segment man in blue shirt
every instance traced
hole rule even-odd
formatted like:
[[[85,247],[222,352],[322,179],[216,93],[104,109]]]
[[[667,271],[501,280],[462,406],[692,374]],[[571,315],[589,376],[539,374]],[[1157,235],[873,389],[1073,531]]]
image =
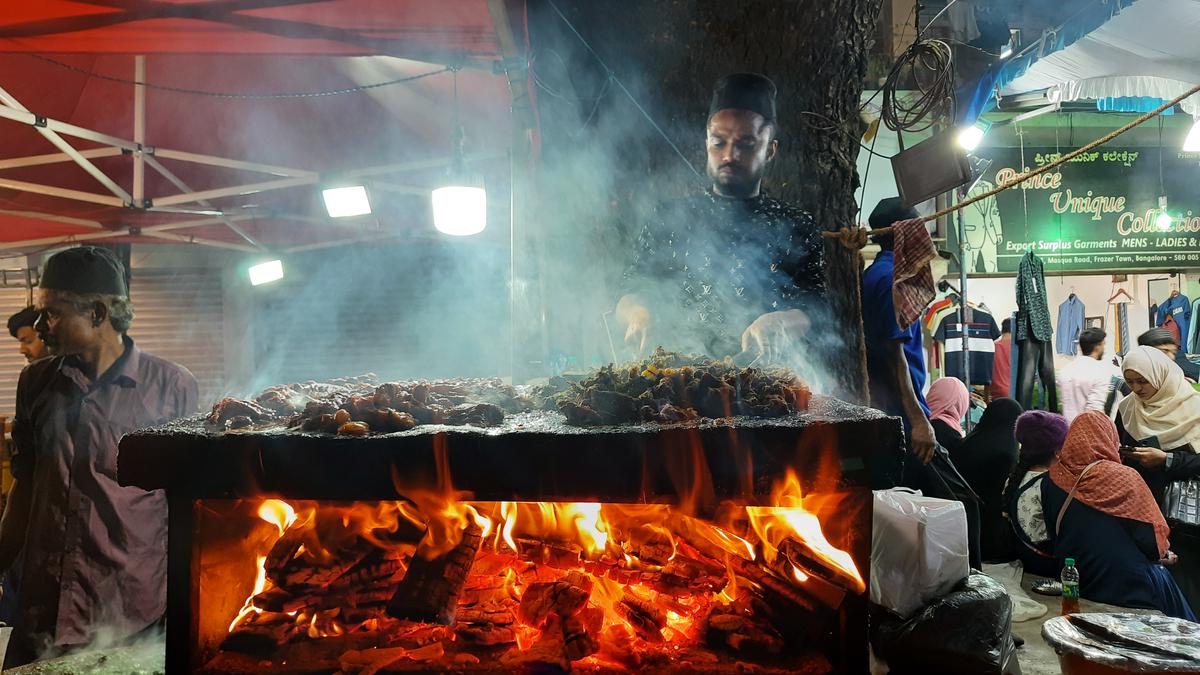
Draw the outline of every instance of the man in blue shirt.
[[[888,234],[875,237],[882,250],[863,274],[862,293],[863,321],[871,405],[889,414],[902,418],[909,443],[909,452],[924,464],[928,464],[934,454],[935,444],[934,433],[928,419],[929,411],[922,393],[926,377],[920,322],[901,328],[897,323],[892,294],[894,276],[893,237]],[[919,217],[915,210],[902,204],[898,197],[881,200],[870,216],[869,223],[872,229],[890,226],[895,222]]]

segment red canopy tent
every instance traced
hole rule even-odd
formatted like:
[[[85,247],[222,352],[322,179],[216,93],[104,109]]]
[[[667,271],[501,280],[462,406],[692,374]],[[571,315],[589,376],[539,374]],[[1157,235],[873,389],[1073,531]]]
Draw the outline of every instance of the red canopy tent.
[[[523,2],[511,0],[167,0],[37,0],[5,9],[0,25],[0,252],[29,252],[79,241],[190,242],[240,250],[281,252],[348,241],[430,232],[428,194],[449,161],[456,89],[474,168],[508,181],[506,157],[513,137],[512,100],[525,95]],[[325,215],[317,187],[338,179],[366,183],[371,192],[373,216],[334,222]]]

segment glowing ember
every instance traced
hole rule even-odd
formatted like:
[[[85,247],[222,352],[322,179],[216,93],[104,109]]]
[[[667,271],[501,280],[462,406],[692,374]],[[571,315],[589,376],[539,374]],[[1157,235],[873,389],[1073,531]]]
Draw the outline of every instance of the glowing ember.
[[[448,488],[413,494],[411,501],[337,505],[267,499],[256,509],[260,518],[276,528],[256,557],[254,589],[229,627],[231,637],[246,630],[259,645],[266,634],[280,643],[377,633],[411,644],[459,651],[485,646],[510,671],[537,669],[543,661],[604,670],[637,670],[650,653],[666,659],[718,646],[738,652],[747,641],[772,654],[782,647],[781,630],[770,625],[780,617],[757,616],[754,607],[804,596],[797,607],[838,606],[837,588],[855,589],[863,583],[852,558],[826,540],[818,516],[806,508],[798,479],[791,472],[773,493],[773,506],[738,509],[724,527],[686,515],[666,505],[526,502],[466,502]],[[447,626],[406,614],[388,612],[399,587],[423,578],[457,585],[447,606],[432,606]],[[822,595],[804,595],[814,573],[825,578]],[[788,540],[802,542],[804,559],[793,558]],[[851,580],[839,586],[830,568]]]

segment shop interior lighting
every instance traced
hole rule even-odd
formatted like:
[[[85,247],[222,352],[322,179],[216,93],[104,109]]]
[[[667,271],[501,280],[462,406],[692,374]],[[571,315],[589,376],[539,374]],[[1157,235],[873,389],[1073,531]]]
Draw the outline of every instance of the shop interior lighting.
[[[280,280],[284,277],[284,272],[281,260],[276,259],[251,266],[248,271],[251,284],[257,286]]]
[[[339,218],[367,215],[372,212],[366,189],[363,185],[348,186],[323,189],[322,194],[326,209],[330,217]]]
[[[457,71],[454,71],[454,130],[452,140],[452,159],[447,178],[441,186],[431,192],[434,226],[439,232],[453,236],[468,236],[478,234],[486,228],[486,218],[487,206],[486,191],[480,178],[469,173],[465,165],[464,154],[465,133],[459,121],[459,111],[457,81]]]
[[[1182,151],[1187,152],[1200,152],[1200,119],[1197,119],[1193,124],[1183,143]]]
[[[1167,210],[1169,205],[1166,194],[1159,196],[1158,201],[1159,209],[1159,213],[1156,218],[1155,223],[1158,229],[1164,231],[1170,230],[1174,219]]]
[[[960,130],[956,138],[958,145],[968,152],[974,151],[982,142],[987,131],[979,123]]]

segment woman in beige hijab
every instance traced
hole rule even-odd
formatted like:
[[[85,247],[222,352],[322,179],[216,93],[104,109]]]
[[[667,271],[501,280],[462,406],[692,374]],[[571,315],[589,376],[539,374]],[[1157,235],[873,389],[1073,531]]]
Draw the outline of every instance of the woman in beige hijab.
[[[1117,423],[1123,443],[1136,448],[1132,458],[1144,466],[1151,467],[1174,464],[1168,461],[1168,453],[1185,452],[1195,455],[1200,448],[1200,394],[1187,383],[1181,369],[1159,350],[1152,347],[1137,346],[1127,354],[1123,364],[1125,381],[1134,394],[1121,401]]]
[[[1168,482],[1200,477],[1200,396],[1185,379],[1183,372],[1169,357],[1155,347],[1137,346],[1127,354],[1123,364],[1124,379],[1133,393],[1121,402],[1117,419],[1122,459],[1138,468],[1160,504],[1163,490]],[[1200,529],[1188,524],[1172,521],[1172,548],[1178,556],[1178,563],[1169,568],[1188,601],[1189,605],[1200,606]]]

